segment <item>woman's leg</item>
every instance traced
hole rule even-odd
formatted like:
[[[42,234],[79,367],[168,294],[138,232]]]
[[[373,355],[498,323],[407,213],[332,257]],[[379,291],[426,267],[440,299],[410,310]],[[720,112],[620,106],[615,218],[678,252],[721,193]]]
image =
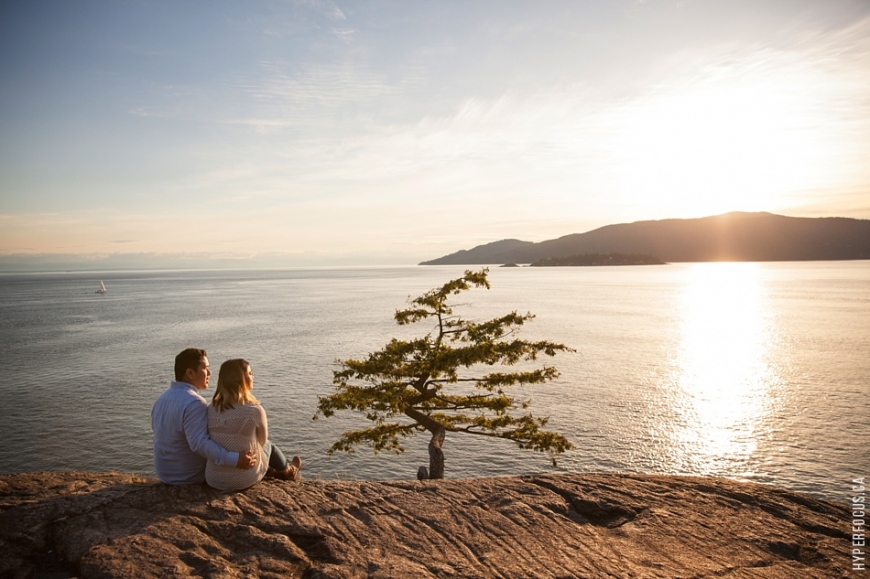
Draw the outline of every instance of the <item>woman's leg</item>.
[[[287,469],[289,463],[281,450],[273,442],[271,445],[271,452],[269,458],[269,467],[278,471],[283,471]]]
[[[292,461],[288,463],[286,457],[280,449],[274,444],[270,442],[271,448],[269,459],[269,469],[273,476],[287,480],[296,480],[297,475],[302,465],[301,457],[294,456]]]

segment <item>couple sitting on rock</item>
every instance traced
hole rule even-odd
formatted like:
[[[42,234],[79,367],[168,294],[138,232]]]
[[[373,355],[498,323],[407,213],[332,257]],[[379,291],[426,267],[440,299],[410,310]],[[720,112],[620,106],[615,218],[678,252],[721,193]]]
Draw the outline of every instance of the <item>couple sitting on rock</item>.
[[[280,449],[269,441],[266,413],[251,392],[253,388],[253,373],[248,362],[242,359],[229,359],[221,365],[216,391],[210,406],[198,392],[207,388],[211,373],[205,349],[190,348],[181,352],[175,359],[175,380],[153,405],[151,417],[154,436],[154,467],[161,482],[174,485],[207,483],[213,487],[224,490],[240,490],[252,486],[267,476],[296,481],[302,460],[296,455],[289,463]]]

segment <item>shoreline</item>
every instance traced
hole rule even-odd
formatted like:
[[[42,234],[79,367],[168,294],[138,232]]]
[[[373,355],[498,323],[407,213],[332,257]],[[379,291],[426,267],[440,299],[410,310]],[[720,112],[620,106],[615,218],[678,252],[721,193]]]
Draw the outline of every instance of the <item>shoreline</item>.
[[[747,574],[768,577],[843,577],[850,569],[849,506],[758,483],[674,475],[590,474],[538,475],[432,481],[264,481],[242,492],[222,492],[203,485],[172,487],[141,476],[107,473],[47,472],[0,475],[0,547],[7,555],[0,565],[0,576],[104,577],[214,576],[305,577],[540,577],[585,576],[705,577]]]

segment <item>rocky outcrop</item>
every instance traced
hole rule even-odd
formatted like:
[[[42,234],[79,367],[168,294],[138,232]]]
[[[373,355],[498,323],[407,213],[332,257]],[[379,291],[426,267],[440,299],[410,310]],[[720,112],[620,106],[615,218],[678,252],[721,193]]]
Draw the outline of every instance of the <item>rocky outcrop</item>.
[[[576,474],[433,481],[349,482],[345,481],[263,482],[243,492],[227,493],[203,486],[173,487],[130,475],[62,472],[0,475],[0,576],[17,578],[268,577],[346,578],[465,577],[640,577],[745,578],[843,577],[849,573],[849,510],[843,506],[768,486],[714,479],[648,475]]]

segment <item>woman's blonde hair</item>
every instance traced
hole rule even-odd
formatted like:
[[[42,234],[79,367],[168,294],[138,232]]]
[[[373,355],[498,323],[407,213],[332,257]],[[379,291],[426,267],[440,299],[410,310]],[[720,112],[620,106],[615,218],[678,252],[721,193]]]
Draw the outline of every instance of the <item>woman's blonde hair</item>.
[[[250,365],[245,359],[231,359],[224,362],[220,368],[217,387],[211,404],[220,412],[234,407],[237,403],[243,405],[250,403],[258,403],[257,399],[252,395],[253,379],[249,371]]]

